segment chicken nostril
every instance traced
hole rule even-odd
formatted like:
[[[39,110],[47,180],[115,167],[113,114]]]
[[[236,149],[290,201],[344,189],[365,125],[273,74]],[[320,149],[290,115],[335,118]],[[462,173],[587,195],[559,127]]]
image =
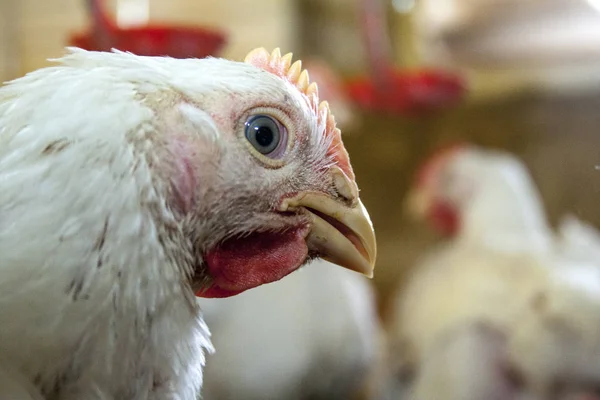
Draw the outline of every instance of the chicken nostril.
[[[339,195],[353,204],[355,204],[358,198],[358,189],[356,183],[351,181],[344,173],[339,167],[333,167],[330,172],[332,176],[333,184],[335,189]]]

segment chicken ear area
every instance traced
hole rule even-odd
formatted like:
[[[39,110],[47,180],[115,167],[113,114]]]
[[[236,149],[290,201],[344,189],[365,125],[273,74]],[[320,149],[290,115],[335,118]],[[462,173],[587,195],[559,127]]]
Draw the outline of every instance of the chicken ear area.
[[[306,237],[310,231],[309,227],[300,227],[282,232],[258,232],[239,238],[228,239],[206,253],[204,259],[213,283],[209,288],[196,292],[197,296],[206,298],[229,297],[258,286],[279,280],[299,268],[307,260],[308,252]]]

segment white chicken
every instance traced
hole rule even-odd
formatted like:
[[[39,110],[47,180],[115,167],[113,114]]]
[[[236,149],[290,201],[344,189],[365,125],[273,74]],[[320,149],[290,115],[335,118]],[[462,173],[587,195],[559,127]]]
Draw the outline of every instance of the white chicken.
[[[564,256],[571,258],[571,257],[584,260],[596,259],[600,260],[600,233],[595,227],[580,220],[573,215],[566,215],[560,222],[558,229],[558,236],[557,240],[558,252]]]
[[[291,56],[257,49],[242,62],[211,58],[201,60],[142,57],[120,52],[104,53],[72,49],[56,66],[35,71],[0,88],[0,382],[10,381],[12,385],[0,385],[1,399],[92,400],[196,400],[201,386],[205,351],[212,347],[194,295],[223,298],[284,277],[318,255],[342,266],[371,276],[375,258],[375,239],[370,219],[358,196],[358,190],[348,156],[326,103],[318,103],[318,92],[299,62],[291,64]]]
[[[560,224],[555,256],[555,268],[551,269],[547,280],[543,281],[518,319],[507,346],[509,360],[526,380],[527,385],[542,399],[579,400],[600,400],[600,234],[591,226],[580,221],[572,216],[567,216]]]
[[[392,335],[408,353],[407,363],[415,372],[411,396],[418,400],[438,399],[575,399],[594,398],[592,382],[599,382],[600,354],[600,267],[599,263],[600,235],[591,227],[572,217],[563,220],[558,237],[548,226],[540,197],[525,167],[517,158],[506,153],[464,145],[449,148],[431,158],[419,172],[415,190],[410,196],[412,209],[427,219],[442,232],[454,235],[452,240],[413,269],[413,275],[396,300]]]
[[[405,357],[404,363],[415,375],[412,397],[421,400],[437,398],[454,399],[516,398],[519,393],[507,367],[505,347],[506,334],[533,293],[547,273],[547,261],[553,240],[539,196],[524,166],[513,157],[505,153],[461,145],[448,148],[428,160],[419,172],[415,188],[410,197],[410,203],[414,210],[444,233],[454,235],[453,239],[414,268],[408,282],[396,298],[390,336]],[[464,364],[450,368],[448,357],[462,351]],[[488,349],[474,352],[467,350],[473,346]]]
[[[373,290],[363,277],[338,268],[325,261],[315,261],[286,279],[228,299],[199,299],[206,322],[211,331],[216,352],[208,357],[202,394],[205,400],[244,399],[249,400],[349,399],[361,390],[377,357],[379,329]]]

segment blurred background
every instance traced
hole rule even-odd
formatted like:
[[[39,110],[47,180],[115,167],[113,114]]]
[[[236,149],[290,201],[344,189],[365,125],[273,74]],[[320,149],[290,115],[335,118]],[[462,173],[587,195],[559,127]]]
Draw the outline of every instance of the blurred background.
[[[393,295],[401,288],[411,266],[439,236],[407,217],[402,203],[418,166],[434,149],[460,140],[511,152],[524,160],[540,192],[552,225],[568,211],[591,224],[599,227],[600,163],[600,0],[392,0],[378,1],[348,0],[107,0],[101,5],[104,16],[93,14],[93,4],[85,0],[0,0],[0,81],[6,81],[48,64],[47,59],[62,55],[64,46],[75,44],[100,47],[102,40],[114,40],[117,30],[149,25],[203,29],[208,47],[183,54],[201,57],[208,54],[241,60],[249,50],[261,46],[271,49],[277,47],[316,66],[311,76],[331,98],[361,189],[361,196],[373,219],[379,246],[377,270],[373,282],[379,316],[385,323]],[[170,51],[168,43],[156,51],[163,55]],[[136,45],[131,37],[118,48]]]

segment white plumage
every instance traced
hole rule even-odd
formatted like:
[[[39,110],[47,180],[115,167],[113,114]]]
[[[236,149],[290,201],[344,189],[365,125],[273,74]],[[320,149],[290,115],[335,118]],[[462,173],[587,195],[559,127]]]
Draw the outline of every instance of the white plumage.
[[[349,399],[365,384],[377,358],[379,329],[373,290],[365,278],[338,268],[325,261],[314,261],[288,279],[224,300],[199,299],[207,323],[214,336],[215,353],[208,357],[202,397],[206,400],[243,399],[252,400]]]
[[[375,245],[370,221],[360,202],[346,154],[326,105],[317,109],[316,86],[308,86],[308,76],[276,50],[270,55],[263,50],[254,51],[246,63],[210,58],[201,60],[142,57],[124,53],[97,53],[73,49],[54,67],[38,70],[0,88],[0,382],[12,381],[12,385],[0,385],[0,399],[90,400],[196,400],[201,385],[205,351],[213,351],[194,293],[228,296],[283,277],[316,255],[339,255],[338,244],[348,253],[348,239],[324,222],[314,225],[313,208],[325,214],[342,211],[341,224],[349,214],[357,237],[367,239],[339,263],[371,274]],[[244,132],[247,119],[256,113],[272,121],[283,144],[289,143],[277,165],[253,148]],[[321,201],[309,210],[298,198],[295,209],[282,209],[280,204],[305,191]],[[329,229],[327,251],[309,239],[317,229]],[[354,257],[366,248],[371,256],[369,272],[364,256]],[[266,236],[272,247],[261,247]],[[330,153],[330,143],[335,143],[337,153]],[[30,395],[17,394],[27,390],[35,392]]]
[[[177,378],[151,398],[194,399],[200,384],[204,349],[211,349],[208,332],[195,307],[192,293],[185,292],[180,284],[181,276],[166,247],[159,244],[161,234],[173,228],[175,217],[165,204],[165,188],[157,184],[147,160],[137,149],[152,145],[147,136],[155,134],[154,111],[135,97],[156,89],[154,85],[167,87],[168,76],[159,73],[168,60],[144,60],[125,54],[96,54],[77,51],[66,57],[63,66],[36,71],[6,87],[0,92],[0,183],[0,274],[0,352],[6,363],[16,367],[50,396],[61,381],[77,380],[79,384],[61,395],[60,399],[81,399],[144,398],[161,379]]]
[[[411,197],[425,217],[435,224],[442,214],[435,212],[441,207],[455,213],[458,227],[455,237],[415,266],[407,284],[395,299],[391,339],[405,354],[397,354],[415,374],[411,387],[411,399],[426,400],[435,398],[454,399],[544,399],[555,389],[557,370],[561,371],[566,394],[573,393],[585,374],[579,358],[579,371],[568,359],[571,347],[558,331],[546,324],[548,313],[557,313],[564,326],[577,333],[572,352],[595,349],[599,331],[593,315],[600,310],[600,270],[596,261],[600,242],[591,227],[583,225],[573,218],[564,220],[559,236],[555,235],[546,222],[543,206],[535,187],[524,165],[511,155],[470,146],[444,152],[425,165],[415,193]],[[587,343],[579,348],[575,343]]]
[[[600,287],[600,242],[598,232],[591,226],[578,220],[572,216],[568,216],[561,221],[554,257],[554,268],[549,269],[547,279],[541,282],[527,307],[522,310],[509,341],[507,349],[511,362],[515,364],[533,391],[543,398],[554,396],[559,399],[595,399],[600,398],[598,391],[600,380]],[[575,393],[582,397],[570,397]]]

